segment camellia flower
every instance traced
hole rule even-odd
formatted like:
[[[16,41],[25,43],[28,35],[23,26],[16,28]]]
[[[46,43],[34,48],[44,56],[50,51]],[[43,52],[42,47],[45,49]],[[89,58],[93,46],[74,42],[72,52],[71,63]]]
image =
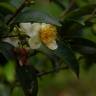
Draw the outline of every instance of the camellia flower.
[[[56,27],[50,24],[42,23],[32,23],[34,24],[28,23],[20,23],[21,32],[22,31],[26,33],[24,34],[26,34],[30,37],[28,41],[29,44],[32,49],[36,49],[41,48],[39,47],[43,44],[46,45],[49,49],[53,50],[57,49],[58,46],[56,42],[57,34],[57,32]]]

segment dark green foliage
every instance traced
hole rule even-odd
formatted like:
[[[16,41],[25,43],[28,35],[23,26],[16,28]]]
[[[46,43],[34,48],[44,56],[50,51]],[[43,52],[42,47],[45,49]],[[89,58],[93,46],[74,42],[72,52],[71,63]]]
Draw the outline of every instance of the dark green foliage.
[[[58,18],[54,17],[51,13],[49,14],[46,12],[40,11],[37,7],[37,10],[35,10],[34,6],[32,6],[31,2],[20,1],[16,0],[5,0],[1,0],[0,3],[0,68],[2,67],[5,73],[1,72],[0,75],[0,82],[1,84],[1,80],[7,83],[11,89],[14,89],[16,83],[17,88],[19,85],[23,90],[25,94],[25,96],[37,96],[38,92],[38,78],[44,75],[46,75],[50,73],[58,72],[60,68],[61,69],[71,69],[71,73],[72,71],[77,75],[75,76],[79,77],[80,66],[79,61],[83,59],[84,61],[84,68],[89,70],[92,66],[92,65],[96,64],[96,39],[87,39],[84,36],[84,28],[88,28],[92,29],[93,24],[96,24],[96,22],[94,18],[96,18],[96,4],[86,4],[86,6],[80,7],[76,4],[80,1],[74,1],[72,4],[71,0],[68,0],[65,2],[58,0],[50,0],[49,5],[50,3],[54,3],[57,5],[61,8],[62,12]],[[26,35],[20,33],[19,27],[20,29],[19,23],[26,23],[24,22],[28,22],[35,23],[33,22],[40,23],[46,23],[51,24],[57,27],[57,32],[58,30],[57,37],[57,42],[58,48],[54,50],[48,49],[43,43],[40,49],[38,49],[34,50],[25,48],[26,44],[28,48],[27,40],[29,37],[26,40]],[[17,31],[16,29],[16,36],[20,39],[19,42],[21,45],[16,48],[12,45],[3,41],[4,38],[16,37],[15,36],[11,34],[13,31],[14,27],[18,29]],[[14,81],[11,81],[10,77],[9,79],[8,79],[12,74],[10,76],[6,76],[7,72],[11,68],[4,68],[9,64],[10,66],[10,60],[13,65],[15,63],[16,65],[14,69],[12,69],[15,73],[16,77]],[[45,62],[45,67],[43,63],[42,65],[41,63],[47,60],[51,61],[51,63],[52,67],[51,72],[44,71],[48,69],[47,67],[45,68],[46,64],[49,62]],[[40,61],[37,60],[38,53],[43,54],[43,55],[48,58],[46,59],[43,57],[38,57],[43,59]],[[36,64],[43,68],[40,69],[46,68],[43,71],[39,70],[39,68],[36,68]],[[2,92],[4,91],[2,86],[0,92],[0,96],[5,96]],[[29,63],[30,58],[36,59],[37,61]],[[92,30],[90,32],[94,38],[95,38],[96,34],[92,34],[96,32]],[[79,60],[77,59],[79,55],[81,55],[80,56]],[[23,4],[22,6],[23,2],[25,2],[24,5]],[[23,36],[23,40],[21,40],[22,38]],[[30,6],[27,5],[29,4]],[[23,44],[20,43],[22,42]],[[63,66],[64,68],[61,67]],[[10,95],[5,95],[8,96]]]
[[[6,58],[4,57],[2,53],[0,53],[0,65],[4,66],[7,62]]]
[[[77,37],[79,38],[73,38],[75,37],[71,38],[67,38],[67,40],[69,40],[69,42],[74,50],[75,51],[82,53],[81,54],[91,55],[94,54],[92,55],[96,54],[96,43],[91,41],[87,39],[81,38]]]
[[[15,60],[16,56],[15,58],[14,52],[14,48],[11,44],[4,42],[0,42],[0,53],[3,54],[4,57],[8,60]]]
[[[8,35],[8,31],[9,31],[7,26],[4,21],[3,19],[1,22],[0,20],[0,39],[4,36]],[[2,17],[1,16],[1,18],[2,18]]]
[[[26,65],[20,66],[18,63],[16,69],[16,74],[17,78],[20,83],[20,84],[22,87],[26,96],[37,96],[38,89],[38,85],[37,76],[36,78],[37,73],[36,69],[31,65]]]
[[[16,11],[15,6],[14,8],[11,4],[4,2],[0,2],[0,14],[1,12],[4,17],[8,15],[12,14]],[[4,19],[4,18],[3,17],[3,19]]]
[[[50,2],[54,2],[64,10],[65,8],[65,6],[62,0],[50,0]]]
[[[68,12],[70,13],[65,16],[64,17],[65,21],[68,20],[73,19],[71,20],[76,20],[82,18],[82,16],[89,15],[87,14],[92,14],[92,13],[95,9],[96,8],[96,4],[89,4],[91,5],[87,5],[78,9],[77,7],[77,9],[72,11],[73,12]]]
[[[78,61],[76,59],[74,52],[72,50],[69,45],[66,44],[67,44],[61,41],[57,41],[58,43],[57,44],[58,44],[58,48],[56,50],[52,51],[47,48],[43,46],[43,48],[41,48],[41,50],[39,51],[44,52],[46,54],[51,56],[54,56],[54,58],[56,58],[59,57],[60,59],[63,60],[64,64],[66,64],[71,69],[74,71],[78,78],[79,77],[79,64],[78,64]],[[54,59],[55,61],[57,61],[57,62],[60,60],[56,59],[56,60]],[[59,65],[60,68],[60,65]],[[55,56],[57,56],[55,57]],[[57,64],[56,62],[55,62]],[[42,50],[43,49],[43,50]],[[52,55],[51,54],[52,54]],[[54,54],[54,55],[53,54]],[[58,61],[57,60],[58,60]],[[59,63],[58,63],[59,64]]]

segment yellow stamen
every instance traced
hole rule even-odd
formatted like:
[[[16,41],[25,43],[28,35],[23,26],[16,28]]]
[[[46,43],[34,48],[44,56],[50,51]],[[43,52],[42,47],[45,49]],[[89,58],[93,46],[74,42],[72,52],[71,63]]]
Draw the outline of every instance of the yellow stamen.
[[[49,44],[55,40],[57,36],[57,31],[55,26],[48,24],[45,25],[47,26],[43,26],[40,30],[40,38],[43,43],[47,45],[48,44]]]

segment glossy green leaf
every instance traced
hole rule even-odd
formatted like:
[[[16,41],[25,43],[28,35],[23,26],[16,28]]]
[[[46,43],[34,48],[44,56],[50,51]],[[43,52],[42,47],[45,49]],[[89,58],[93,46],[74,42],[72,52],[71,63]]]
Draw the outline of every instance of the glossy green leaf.
[[[63,60],[65,64],[67,64],[71,70],[72,69],[76,74],[78,78],[79,76],[79,64],[72,50],[69,46],[68,47],[66,43],[65,45],[62,41],[58,41],[57,44],[58,44],[58,48],[57,49],[52,51],[53,50],[50,50],[44,46],[40,49],[40,50],[46,54],[51,54],[49,55],[54,54],[60,58],[62,59],[60,60]],[[54,56],[54,58],[55,58],[55,57]]]
[[[63,43],[61,42],[63,41],[59,41],[58,44],[58,48],[53,52],[62,59],[64,60],[64,63],[68,65],[70,69],[71,69],[75,72],[78,77],[79,75],[79,65],[77,60],[73,52],[70,47],[69,47]]]
[[[59,26],[61,26],[60,22],[59,21],[59,20],[54,17],[49,15],[49,14],[42,12],[30,9],[28,10],[27,10],[23,12],[18,15],[14,22],[16,23],[25,22],[41,22],[39,23],[43,22],[41,23],[47,23]]]

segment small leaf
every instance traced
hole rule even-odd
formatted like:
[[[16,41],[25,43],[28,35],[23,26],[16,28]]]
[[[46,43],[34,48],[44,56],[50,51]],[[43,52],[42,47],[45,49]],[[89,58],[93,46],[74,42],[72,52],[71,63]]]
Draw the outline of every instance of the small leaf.
[[[11,96],[24,96],[24,93],[21,87],[16,86],[13,90],[11,94]]]
[[[26,22],[36,22],[43,23],[47,23],[59,26],[61,26],[60,22],[59,21],[59,20],[51,16],[46,13],[38,11],[32,10],[33,9],[29,10],[31,9],[27,10],[19,14],[15,20],[15,23]]]
[[[15,79],[15,62],[11,61],[9,61],[4,67],[4,74],[6,78],[7,81],[9,82],[13,82]]]
[[[38,82],[36,76],[36,72],[35,67],[34,69],[32,65],[25,65],[21,66],[17,65],[16,70],[16,74],[17,78],[21,85],[21,86],[23,89],[26,96],[37,96],[38,88]]]

